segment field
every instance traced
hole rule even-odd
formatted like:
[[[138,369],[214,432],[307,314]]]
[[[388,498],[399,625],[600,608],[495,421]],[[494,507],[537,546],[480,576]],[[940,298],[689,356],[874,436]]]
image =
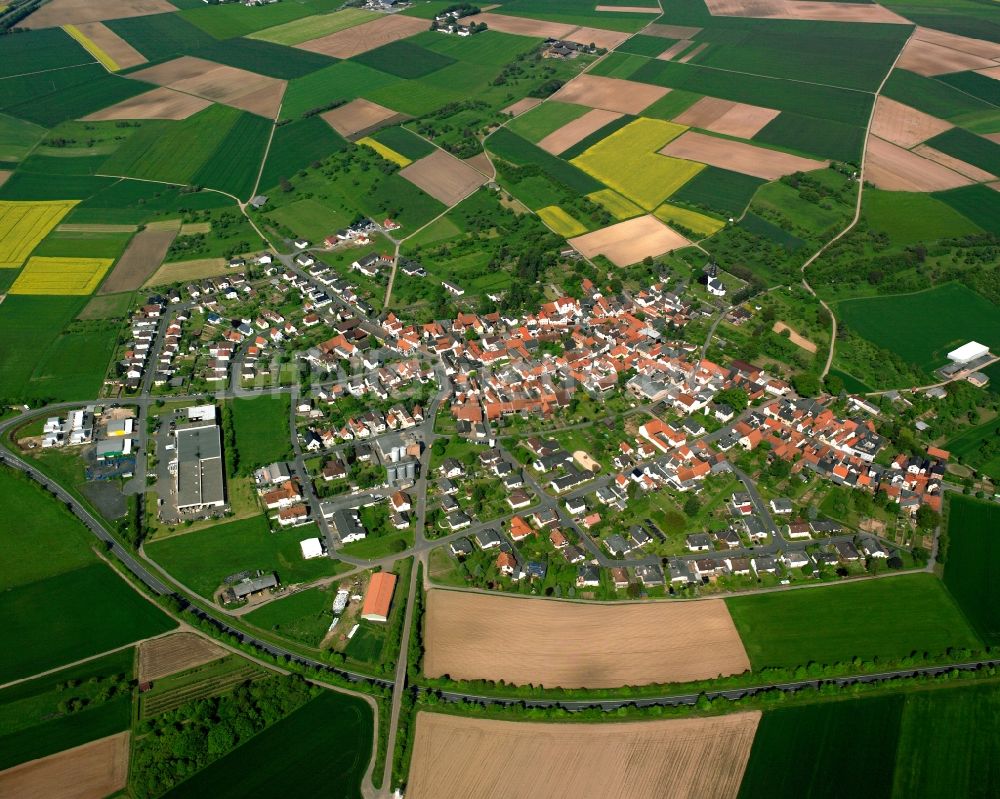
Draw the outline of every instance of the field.
[[[401,167],[405,167],[412,163],[412,160],[390,148],[386,145],[370,137],[365,137],[357,140],[357,144],[369,147],[377,153],[383,158],[396,164]]]
[[[190,702],[224,694],[238,686],[267,676],[269,672],[244,658],[220,651],[222,656],[180,672],[158,677],[150,690],[140,696],[140,718],[146,719],[175,710]]]
[[[85,303],[85,299],[74,296],[23,296],[8,296],[0,306],[0,371],[3,375],[5,389],[11,396],[25,397],[30,395],[30,382],[36,367],[49,347],[59,338],[60,331],[74,319]],[[32,341],[32,348],[19,345],[21,341]],[[88,396],[95,396],[92,391]]]
[[[139,16],[174,11],[175,7],[165,0],[88,0],[54,0],[29,16],[25,23],[27,28],[43,28],[70,23],[90,22],[96,20]]]
[[[283,585],[309,581],[333,574],[337,565],[326,557],[307,561],[302,559],[299,541],[317,535],[315,526],[300,527],[294,530],[271,533],[265,519],[259,516],[215,525],[209,528],[150,541],[146,546],[147,555],[181,582],[203,597],[210,599],[226,577],[247,570],[274,571]]]
[[[145,57],[101,22],[89,22],[75,26],[77,31],[95,48],[94,55],[112,70],[119,70],[134,67],[146,62]],[[102,53],[110,64],[99,58],[98,52]],[[67,26],[68,33],[72,26]],[[86,43],[81,42],[89,50]]]
[[[188,261],[181,261],[164,264],[145,282],[144,287],[151,287],[221,275],[228,271],[228,265],[226,260],[222,258],[207,258]]]
[[[663,97],[667,92],[665,88],[631,81],[599,76],[586,73],[566,84],[552,96],[553,100],[628,114],[638,114],[645,108]]]
[[[557,130],[588,113],[588,108],[581,106],[555,101],[551,101],[540,105],[519,116],[514,120],[508,123],[507,128],[533,143],[537,143]],[[551,149],[543,148],[552,153]]]
[[[427,29],[427,25],[424,21],[399,15],[381,17],[350,28],[308,40],[297,45],[301,49],[343,59],[347,59],[421,32]]]
[[[565,124],[544,137],[538,143],[539,147],[554,155],[562,153],[621,117],[618,112],[608,111],[601,109],[592,109],[581,117]]]
[[[432,197],[449,206],[455,205],[486,182],[486,177],[474,168],[442,150],[435,150],[432,154],[425,157],[401,170],[399,176],[409,181]]]
[[[89,38],[87,34],[74,25],[66,25],[63,30],[83,46],[93,57],[110,71],[116,71],[120,68],[117,62],[95,42]],[[137,53],[140,60],[134,63],[143,63],[144,59]]]
[[[706,97],[697,101],[674,119],[677,124],[703,129],[726,135],[750,139],[781,113],[775,110],[710,97]]]
[[[609,188],[600,191],[591,193],[587,198],[602,206],[617,220],[622,221],[642,214],[644,210]]]
[[[919,193],[884,192],[875,190],[865,192],[863,212],[872,230],[883,232],[888,235],[892,245],[903,246],[919,242],[975,234],[981,232],[978,226],[952,208],[928,195]]]
[[[951,124],[918,110],[881,95],[876,102],[871,131],[874,135],[903,147],[910,148],[949,129]]]
[[[172,629],[175,623],[136,592],[108,566],[101,562],[87,566],[10,590],[0,595],[0,612],[8,620],[4,631],[6,646],[0,654],[0,683],[33,674]],[[59,613],[52,613],[53,607],[59,607]]]
[[[76,318],[80,320],[93,320],[117,318],[125,318],[131,306],[132,296],[130,292],[113,295],[99,295],[92,298]]]
[[[148,228],[135,235],[109,277],[101,287],[101,294],[133,291],[139,288],[161,264],[166,253],[177,234],[177,229]]]
[[[538,210],[538,216],[553,230],[558,234],[567,238],[580,235],[587,232],[587,228],[558,206],[549,206]]]
[[[706,799],[734,799],[740,784],[761,714],[753,712],[707,718],[591,724],[511,722],[420,712],[416,720],[416,734],[406,794],[414,799],[441,799],[470,796],[487,799],[516,796],[572,799],[583,796],[598,796],[610,799],[638,799],[667,796]]]
[[[139,645],[138,673],[137,678],[141,681],[155,681],[162,677],[200,665],[224,656],[227,652],[211,641],[197,634],[189,632],[180,632],[175,634],[144,642]]]
[[[216,150],[192,178],[196,184],[222,190],[242,200],[248,200],[252,194],[263,159],[271,127],[268,121],[257,115],[246,113],[240,115],[226,136],[220,141]]]
[[[572,164],[554,156],[504,128],[499,128],[485,143],[490,152],[502,159],[518,166],[536,165],[549,178],[578,193],[587,194],[600,190],[605,187],[598,181]]]
[[[286,2],[255,7],[245,7],[241,4],[225,4],[184,10],[179,13],[180,17],[195,25],[217,39],[224,39],[245,35],[309,16],[312,10],[304,4],[293,2]]]
[[[946,190],[968,185],[974,181],[953,170],[922,157],[913,151],[909,151],[875,137],[871,137],[868,144],[866,164],[866,179],[878,188],[891,191],[928,192]]]
[[[928,145],[955,158],[975,166],[994,176],[1000,175],[1000,145],[987,139],[959,128],[953,128],[928,140]]]
[[[765,796],[781,799],[832,799],[849,796],[864,796],[873,799],[888,799],[892,791],[893,769],[904,697],[896,695],[884,697],[822,703],[767,711],[760,720],[739,794],[740,799],[754,799]],[[789,763],[799,764],[799,768],[788,768]]]
[[[274,397],[267,396],[251,399],[233,399],[231,410],[241,468],[245,470],[262,466],[288,458],[291,452],[288,436],[289,414],[289,400],[287,396]]]
[[[83,83],[78,83],[45,95],[44,102],[39,102],[39,98],[33,98],[19,104],[6,107],[5,113],[48,127],[53,127],[63,122],[80,118],[144,92],[151,88],[149,85],[102,72],[103,74]],[[81,69],[77,77],[83,77]]]
[[[300,170],[344,148],[347,144],[318,115],[283,125],[276,129],[261,180],[260,188],[266,190],[278,184],[282,178],[290,179]]]
[[[338,32],[375,19],[379,16],[376,12],[355,8],[347,8],[337,12],[295,20],[249,34],[248,38],[262,40],[281,45],[296,45],[308,40]]]
[[[1000,605],[997,600],[1000,584],[996,558],[1000,553],[1000,509],[997,505],[956,496],[951,499],[948,523],[949,549],[943,578],[945,584],[984,641],[991,647],[1000,643]]]
[[[857,333],[879,345],[895,352],[905,360],[928,372],[947,363],[946,352],[973,339],[994,348],[1000,347],[1000,309],[970,289],[958,283],[949,283],[913,294],[845,300],[838,303],[838,316]]]
[[[894,70],[884,89],[885,95],[894,100],[917,109],[939,119],[945,119],[958,124],[967,125],[974,130],[979,123],[995,123],[1000,117],[996,107],[938,80],[927,78],[905,70]]]
[[[31,252],[75,205],[76,201],[24,202],[0,201],[0,268],[19,268]]]
[[[425,76],[457,62],[453,58],[421,47],[408,40],[391,42],[376,49],[370,50],[355,57],[355,61],[403,79],[415,79]]]
[[[665,204],[658,207],[654,212],[654,216],[669,225],[679,225],[703,237],[708,237],[719,231],[724,225],[724,221],[675,205]]]
[[[181,93],[165,87],[159,87],[100,110],[84,117],[85,121],[127,120],[144,119],[183,120],[203,110],[211,105],[210,101],[192,95]]]
[[[941,653],[951,647],[979,648],[979,640],[940,581],[931,574],[914,574],[876,581],[852,583],[836,586],[733,598],[725,600],[755,669],[771,666],[793,667],[814,662],[824,664],[847,662],[854,658],[901,658],[916,652]]]
[[[761,148],[750,144],[718,138],[693,131],[689,131],[674,139],[659,151],[665,155],[683,159],[696,159],[712,166],[768,180],[772,180],[797,171],[807,172],[823,168],[826,162],[804,158],[773,150]]]
[[[177,14],[158,14],[146,17],[108,21],[106,26],[123,38],[151,62],[161,61],[182,52],[187,52],[214,45],[216,40],[200,29]]]
[[[724,603],[713,600],[679,604],[648,604],[605,606],[433,590],[427,596],[424,669],[429,677],[448,675],[455,679],[505,680],[510,683],[568,687],[606,687],[692,680],[744,672],[750,665]],[[505,618],[505,625],[485,624],[483,619]]]
[[[702,207],[706,209],[737,217],[746,209],[756,191],[765,182],[758,178],[709,166],[700,172],[691,180],[672,195],[671,199]]]
[[[29,153],[45,133],[44,129],[29,122],[0,114],[0,161],[8,163],[19,161]]]
[[[125,732],[96,741],[0,772],[0,795],[13,797],[72,796],[82,799],[94,799],[114,794],[125,787],[128,770],[129,746],[129,733]]]
[[[652,210],[704,168],[702,164],[658,155],[658,151],[685,131],[684,127],[660,120],[639,118],[572,160],[573,164],[647,210]]]
[[[364,99],[357,99],[335,109],[325,112],[321,116],[333,129],[343,137],[348,138],[367,131],[386,123],[398,116],[397,112],[393,110]]]
[[[981,185],[975,185],[933,195],[934,196],[971,220],[980,227],[992,233],[1000,235],[1000,192]]]
[[[435,148],[430,142],[402,127],[397,126],[382,129],[371,135],[372,138],[412,161],[426,156],[432,153]]]
[[[591,258],[597,255],[603,255],[616,265],[624,267],[638,262],[647,256],[657,256],[687,246],[688,240],[680,234],[663,224],[653,216],[648,214],[573,238],[569,243],[586,257]]]
[[[8,291],[12,294],[43,295],[89,295],[97,288],[108,269],[113,263],[112,259],[36,257],[30,258]]]
[[[0,61],[0,79],[32,72],[54,70],[65,67],[82,65],[92,61],[92,57],[82,48],[72,44],[69,36],[59,29],[26,32],[16,36],[4,39]]]
[[[257,791],[262,784],[279,785],[292,796],[325,796],[331,799],[352,799],[360,795],[360,785],[372,753],[373,725],[372,713],[364,700],[327,690],[287,717],[279,721],[167,793],[169,799],[210,796],[220,799],[240,799]]]

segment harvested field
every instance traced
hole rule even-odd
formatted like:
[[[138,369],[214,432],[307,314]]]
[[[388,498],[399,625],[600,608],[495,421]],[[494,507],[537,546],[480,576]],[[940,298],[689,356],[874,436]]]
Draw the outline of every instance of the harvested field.
[[[695,161],[772,181],[784,175],[800,171],[806,172],[825,167],[827,162],[797,156],[744,143],[714,137],[692,131],[688,131],[672,141],[659,151],[663,155]]]
[[[951,123],[944,121],[881,95],[877,98],[871,130],[872,134],[880,138],[908,149],[953,127]]]
[[[689,39],[683,39],[676,42],[657,56],[657,59],[670,61],[689,47],[690,47],[693,42]]]
[[[179,229],[179,222],[172,230],[146,229],[134,236],[107,279],[101,287],[100,294],[110,294],[138,289],[160,266]]]
[[[474,167],[441,150],[437,151],[415,162],[397,173],[402,177],[408,180],[429,195],[449,206],[455,205],[486,182],[486,177]]]
[[[520,115],[530,110],[540,104],[542,99],[529,97],[518,101],[503,109],[502,113],[505,113],[515,117]]]
[[[0,170],[0,186],[2,186],[6,181],[13,173],[12,171],[8,170]]]
[[[780,114],[778,110],[710,97],[704,97],[672,120],[686,126],[700,128],[726,135],[750,139]]]
[[[688,51],[678,59],[678,63],[686,63],[688,62],[708,47],[708,43],[701,43],[694,48]]]
[[[1000,80],[1000,66],[987,69],[976,70],[978,74],[982,75],[989,78],[996,80]]]
[[[136,66],[147,62],[146,58],[127,42],[101,22],[80,23],[76,27],[81,33],[112,59],[117,69],[124,69]]]
[[[523,17],[517,17],[491,13],[482,13],[465,18],[465,24],[477,23],[486,23],[489,29],[512,34],[542,38],[564,39],[579,26],[572,24],[539,20]]]
[[[181,225],[179,235],[186,236],[184,235],[206,234],[211,231],[211,222],[193,222],[191,223],[186,223]]]
[[[866,164],[865,179],[877,187],[888,190],[924,192],[944,190],[967,185],[974,182],[958,173],[872,135],[868,144]]]
[[[749,668],[749,660],[724,603],[720,600],[674,603],[599,605],[469,593],[436,589],[428,592],[424,668],[429,677],[448,675],[455,679],[503,680],[517,684],[596,688],[691,680],[741,673]],[[503,618],[504,624],[486,623]]]
[[[569,34],[565,38],[570,41],[585,45],[594,44],[599,48],[613,49],[629,38],[629,34],[621,32],[583,26],[578,28]]]
[[[789,331],[789,340],[797,346],[811,353],[815,354],[817,348],[816,344],[798,333],[792,328],[782,321],[776,321],[772,328],[773,332],[780,334],[784,331]]]
[[[656,23],[650,23],[640,32],[647,35],[656,36],[669,39],[691,39],[703,30],[702,28],[676,25],[672,25]]]
[[[592,109],[582,116],[567,123],[538,142],[539,147],[554,155],[558,155],[596,131],[613,121],[621,117],[621,113],[599,109]]]
[[[675,799],[736,799],[761,715],[760,711],[712,717],[625,723],[537,723],[490,720],[423,712],[418,714],[407,796],[416,799],[448,799],[455,797],[542,799],[575,799],[582,797],[633,799],[668,797]]]
[[[344,59],[366,52],[426,30],[427,26],[426,20],[398,15],[383,16],[375,20],[295,45],[300,49]]]
[[[172,12],[178,9],[166,0],[50,0],[18,25],[34,29],[115,19],[135,17]]]
[[[912,38],[984,58],[1000,61],[1000,43],[967,37],[929,28],[917,27],[914,32]]]
[[[863,3],[823,2],[815,2],[811,0],[705,0],[710,13],[714,16],[726,16],[769,19],[805,20],[843,22],[912,24],[907,20],[879,5]]]
[[[83,121],[95,121],[149,119],[182,120],[187,118],[211,105],[211,101],[164,87],[159,87],[143,94],[128,99],[85,117]]]
[[[226,651],[213,642],[194,633],[186,632],[177,633],[143,642],[139,647],[139,663],[137,676],[139,681],[152,681],[217,659],[227,655]]]
[[[145,282],[144,287],[164,285],[176,282],[200,279],[225,274],[228,268],[226,260],[222,258],[209,258],[186,261],[182,261],[164,264]]]
[[[376,128],[394,121],[400,115],[395,111],[367,100],[360,98],[321,114],[322,119],[328,123],[333,129],[343,137],[348,138],[371,131]]]
[[[668,88],[649,85],[633,81],[596,76],[585,73],[568,82],[550,97],[553,100],[628,114],[637,114],[669,92]]]
[[[130,74],[129,77],[172,89],[270,118],[276,115],[288,82],[191,56],[182,57]]]
[[[980,168],[938,150],[926,144],[922,144],[913,148],[912,152],[950,169],[977,182],[995,181],[998,177]]]
[[[898,62],[897,67],[926,76],[931,76],[968,70],[988,69],[997,66],[996,62],[986,58],[920,39],[911,38],[904,48]]]
[[[478,171],[488,178],[493,179],[495,176],[495,169],[487,154],[483,152],[464,160],[464,162]]]
[[[665,225],[654,216],[644,215],[569,240],[569,244],[586,257],[591,258],[599,254],[606,257],[618,266],[627,266],[638,262],[647,256],[657,256],[687,246],[690,242],[678,233]]]
[[[599,5],[594,9],[599,12],[637,13],[648,14],[653,14],[660,15],[661,9],[657,6],[613,6]]]
[[[126,785],[129,749],[129,732],[124,732],[16,766],[0,773],[0,797],[17,797],[21,799],[102,799],[123,789]]]

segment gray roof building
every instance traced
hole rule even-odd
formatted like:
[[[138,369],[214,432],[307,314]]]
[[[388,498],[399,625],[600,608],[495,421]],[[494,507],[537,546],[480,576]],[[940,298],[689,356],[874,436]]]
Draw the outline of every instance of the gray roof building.
[[[196,423],[177,427],[175,432],[176,448],[176,468],[175,481],[177,510],[196,510],[212,507],[222,507],[225,503],[225,488],[223,476],[222,451],[220,428],[214,422],[210,424]]]

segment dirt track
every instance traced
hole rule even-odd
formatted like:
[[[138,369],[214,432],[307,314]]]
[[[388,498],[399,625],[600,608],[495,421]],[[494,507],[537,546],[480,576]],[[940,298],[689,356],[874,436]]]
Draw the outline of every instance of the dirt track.
[[[0,799],[101,799],[115,793],[125,787],[128,768],[129,744],[129,732],[124,732],[10,768],[0,773]]]
[[[816,344],[795,331],[795,330],[782,321],[776,321],[772,327],[772,331],[779,334],[786,330],[789,331],[789,339],[792,343],[809,352],[814,354],[817,350]]]
[[[760,712],[737,713],[724,716],[643,722],[565,723],[532,723],[489,720],[422,712],[417,715],[415,742],[406,794],[409,799],[587,799],[591,797],[611,799],[736,799],[760,717]]]
[[[749,668],[749,660],[724,602],[718,600],[676,603],[615,604],[575,603],[435,589],[429,592],[425,628],[424,671],[432,677],[447,675],[457,679],[505,680],[510,683],[568,687],[611,687],[712,678],[722,674],[741,673]]]

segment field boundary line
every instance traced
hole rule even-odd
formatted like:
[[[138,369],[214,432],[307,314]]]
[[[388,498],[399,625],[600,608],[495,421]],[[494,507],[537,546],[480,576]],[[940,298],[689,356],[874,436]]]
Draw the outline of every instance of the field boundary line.
[[[279,105],[272,123],[270,133],[263,157],[260,164],[255,183],[251,191],[250,197],[247,198],[248,201],[258,194],[259,187],[269,154],[283,105],[283,94],[282,99]]]
[[[79,64],[34,71],[7,76],[0,79],[0,81],[9,80],[21,77],[52,72],[84,67],[99,63],[96,59],[92,61]]]

